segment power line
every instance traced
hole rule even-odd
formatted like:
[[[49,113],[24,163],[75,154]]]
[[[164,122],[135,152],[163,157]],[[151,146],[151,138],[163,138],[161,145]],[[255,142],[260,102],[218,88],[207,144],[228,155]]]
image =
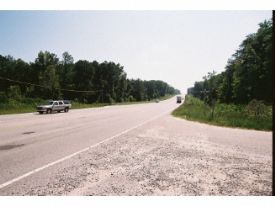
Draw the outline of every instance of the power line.
[[[16,82],[14,83],[29,85],[38,87],[48,89],[52,90],[50,89],[52,88],[44,86],[37,84],[35,84],[27,82],[15,80],[3,77],[0,76],[0,79],[5,80],[11,82]],[[77,90],[69,89],[55,88],[60,90],[63,91],[75,92],[84,93],[91,93],[102,92],[102,90],[93,90],[95,91],[87,90],[89,91]]]

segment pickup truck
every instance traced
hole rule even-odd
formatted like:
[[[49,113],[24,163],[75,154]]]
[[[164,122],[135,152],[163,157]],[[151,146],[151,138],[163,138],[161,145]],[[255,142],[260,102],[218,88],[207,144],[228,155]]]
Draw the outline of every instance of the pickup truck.
[[[65,111],[63,112],[68,112],[71,107],[71,105],[70,101],[66,100],[58,100],[56,101],[49,101],[42,105],[37,106],[37,112],[39,112],[39,114],[43,114],[44,112],[50,114],[48,113],[52,113],[56,111],[58,112]]]

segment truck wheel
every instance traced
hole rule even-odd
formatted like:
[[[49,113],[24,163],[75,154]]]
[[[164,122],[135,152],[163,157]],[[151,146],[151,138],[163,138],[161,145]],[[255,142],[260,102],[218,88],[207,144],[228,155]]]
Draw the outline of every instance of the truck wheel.
[[[52,113],[52,109],[47,109],[47,114],[48,114]]]
[[[69,108],[65,108],[64,111],[64,112],[68,112],[69,110]]]
[[[43,114],[43,111],[39,111],[39,114]]]

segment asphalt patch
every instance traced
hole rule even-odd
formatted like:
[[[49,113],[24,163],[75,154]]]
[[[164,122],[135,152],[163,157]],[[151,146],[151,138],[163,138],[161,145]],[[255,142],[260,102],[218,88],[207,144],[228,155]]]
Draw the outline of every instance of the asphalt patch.
[[[36,133],[34,131],[31,131],[27,132],[21,133],[25,135],[25,134],[29,134]]]
[[[24,144],[19,144],[15,145],[4,145],[0,146],[0,150],[8,150],[19,147],[24,146]]]

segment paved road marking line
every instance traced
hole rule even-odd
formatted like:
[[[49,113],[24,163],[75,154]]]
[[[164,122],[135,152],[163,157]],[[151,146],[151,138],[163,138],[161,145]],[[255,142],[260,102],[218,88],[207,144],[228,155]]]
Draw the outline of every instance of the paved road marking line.
[[[0,185],[0,189],[1,189],[7,186],[25,178],[29,176],[45,169],[59,163],[75,156],[97,146],[110,140],[120,136],[143,125],[160,117],[169,112],[171,110],[164,112],[159,115],[155,116],[155,117],[145,121],[144,122],[137,125],[120,133],[110,137],[100,142],[83,149],[70,155],[64,157],[60,159],[50,163],[38,168],[31,171],[13,179],[6,182]]]

